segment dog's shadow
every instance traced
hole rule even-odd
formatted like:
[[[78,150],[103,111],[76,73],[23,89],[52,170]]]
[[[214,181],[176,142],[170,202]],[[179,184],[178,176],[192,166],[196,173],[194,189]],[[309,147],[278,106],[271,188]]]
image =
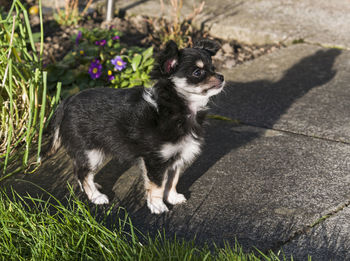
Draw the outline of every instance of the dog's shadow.
[[[333,68],[334,61],[342,52],[337,49],[331,49],[327,50],[321,50],[310,56],[304,58],[288,70],[280,80],[276,82],[272,82],[264,80],[245,83],[233,82],[229,82],[224,93],[217,98],[212,113],[224,116],[256,126],[267,128],[273,128],[273,126],[295,101],[317,86],[323,85],[331,80],[335,76],[336,72]],[[244,145],[259,137],[261,134],[246,133],[247,138],[237,140],[232,132],[232,124],[221,124],[216,127],[217,123],[213,122],[207,130],[206,144],[201,155],[186,171],[179,183],[179,189],[188,194],[191,186],[197,180],[209,169],[224,156],[231,151]]]

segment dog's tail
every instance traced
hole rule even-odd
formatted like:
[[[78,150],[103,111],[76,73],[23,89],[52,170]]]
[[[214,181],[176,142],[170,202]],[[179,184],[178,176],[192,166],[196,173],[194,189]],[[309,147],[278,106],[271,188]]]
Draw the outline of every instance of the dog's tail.
[[[41,159],[48,157],[56,153],[60,147],[61,143],[60,126],[64,116],[64,109],[66,105],[70,99],[70,97],[61,102],[55,111],[44,134],[48,137],[49,141],[48,142],[44,147],[41,153],[40,158]]]

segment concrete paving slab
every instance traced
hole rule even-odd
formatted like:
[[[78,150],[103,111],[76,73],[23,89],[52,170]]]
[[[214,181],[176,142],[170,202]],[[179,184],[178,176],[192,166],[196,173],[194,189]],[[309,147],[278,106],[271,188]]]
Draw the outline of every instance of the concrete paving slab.
[[[250,249],[254,246],[264,250],[281,246],[300,230],[313,223],[319,218],[330,211],[335,209],[350,197],[349,184],[350,145],[306,137],[302,135],[297,135],[247,126],[236,126],[229,123],[213,120],[207,134],[207,144],[202,155],[184,174],[179,183],[179,191],[187,196],[188,202],[184,205],[174,207],[168,214],[161,216],[150,215],[145,207],[135,210],[126,203],[127,208],[135,225],[143,231],[154,231],[164,228],[169,236],[176,233],[178,237],[192,238],[196,235],[197,240],[201,243],[214,241],[217,245],[222,245],[223,240],[233,244],[235,237],[246,249]],[[123,202],[134,202],[131,194]]]
[[[349,240],[350,222],[349,224],[350,216],[350,210],[348,206],[336,215],[329,218],[327,220],[316,226],[306,234],[304,234],[284,246],[283,251],[287,254],[292,253],[296,260],[307,260],[307,253],[312,253],[312,260],[327,261],[331,260],[335,261],[339,260],[340,261],[350,260],[350,247]]]
[[[277,42],[283,41],[289,43],[295,40],[302,39],[307,42],[320,44],[330,46],[337,46],[350,48],[350,7],[349,1],[337,0],[328,1],[326,0],[285,0],[281,1],[267,0],[249,0],[245,1],[237,0],[230,1],[224,0],[217,0],[215,1],[206,1],[204,10],[201,15],[195,22],[196,26],[209,28],[210,34],[222,39],[233,39],[248,43],[261,44]],[[117,8],[123,8],[129,13],[143,14],[148,16],[171,15],[169,1],[163,1],[165,7],[161,8],[160,1],[137,1],[121,0],[117,2]],[[203,0],[194,0],[190,1],[184,1],[183,14],[185,16],[193,12],[193,6],[198,6]]]
[[[293,132],[306,135],[345,142],[350,142],[350,90],[349,86],[350,80],[349,68],[350,52],[336,49],[327,49],[304,44],[291,46],[277,51],[223,72],[228,82],[225,93],[214,100],[215,105],[212,112],[253,125]]]

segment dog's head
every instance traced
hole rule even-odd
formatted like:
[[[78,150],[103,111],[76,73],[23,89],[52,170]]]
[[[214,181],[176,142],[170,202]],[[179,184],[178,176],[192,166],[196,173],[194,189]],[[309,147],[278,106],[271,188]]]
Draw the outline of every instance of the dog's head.
[[[175,87],[177,92],[188,98],[198,100],[202,98],[206,99],[211,96],[218,94],[223,88],[224,84],[224,76],[215,72],[211,57],[216,54],[220,47],[215,41],[209,40],[201,40],[194,45],[193,48],[185,48],[179,50],[177,46],[173,41],[169,41],[166,45],[165,49],[161,52],[157,59],[157,64],[154,68],[152,75],[154,79],[167,79],[171,80]]]

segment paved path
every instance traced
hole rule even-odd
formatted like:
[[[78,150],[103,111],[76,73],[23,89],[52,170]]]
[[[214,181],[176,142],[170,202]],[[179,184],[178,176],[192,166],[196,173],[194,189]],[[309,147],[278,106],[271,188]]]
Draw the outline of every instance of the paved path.
[[[295,40],[303,40],[310,43],[321,44],[327,46],[336,46],[350,48],[350,0],[284,0],[280,1],[266,0],[216,0],[214,1],[205,1],[205,7],[202,13],[195,22],[196,25],[205,27],[210,30],[211,35],[224,39],[234,39],[250,43],[259,43],[261,44],[278,41],[282,41],[289,43]],[[127,9],[127,13],[134,13],[155,16],[162,14],[169,16],[171,9],[169,5],[169,1],[164,0],[165,8],[161,8],[158,0],[141,0],[139,1],[119,0],[115,2],[117,7]],[[193,5],[198,7],[203,0],[188,0],[184,1],[183,12],[185,16],[193,11]]]
[[[209,29],[212,35],[225,39],[234,39],[250,43],[260,44],[281,41],[289,44],[295,41],[308,43],[292,45],[225,72],[225,76],[229,81],[225,93],[216,99],[212,112],[242,122],[238,126],[228,122],[212,121],[208,131],[207,144],[203,154],[185,174],[180,184],[185,192],[191,195],[188,205],[178,207],[165,219],[153,223],[184,235],[197,233],[200,240],[227,240],[232,242],[235,236],[247,248],[254,246],[264,249],[281,249],[304,261],[309,253],[316,260],[350,260],[350,233],[349,218],[350,188],[350,51],[350,1],[287,0],[283,1],[263,0],[233,1],[216,0],[206,4],[203,14],[194,23]],[[157,1],[140,1],[133,5],[129,1],[121,0],[117,4],[131,13],[159,15],[159,9],[165,15],[169,14],[170,7],[161,9]],[[198,6],[199,1],[186,1],[183,10],[186,15],[191,12],[193,2]]]
[[[226,154],[216,165],[229,172],[234,181],[239,174],[239,182],[244,184],[244,191],[237,194],[232,192],[231,196],[245,209],[248,204],[253,205],[248,214],[243,211],[235,215],[242,215],[237,219],[232,219],[232,223],[247,229],[241,236],[255,239],[250,244],[264,247],[282,247],[288,253],[303,260],[310,254],[317,260],[345,260],[350,258],[349,231],[347,216],[349,212],[347,206],[350,202],[349,180],[350,168],[350,114],[349,64],[350,52],[333,49],[326,49],[305,44],[291,46],[238,67],[227,73],[227,77],[234,80],[226,89],[226,94],[220,96],[213,111],[224,116],[242,121],[249,134],[251,126],[262,128],[260,135],[255,135],[253,139]],[[243,157],[241,150],[249,150]],[[320,220],[327,215],[326,219]]]
[[[217,0],[206,5],[206,14],[198,20],[210,26],[213,35],[256,43],[284,40],[288,42],[303,38],[308,44],[292,45],[224,72],[228,83],[223,94],[214,100],[211,113],[239,120],[240,124],[229,121],[211,119],[208,127],[206,143],[203,153],[193,165],[187,169],[179,184],[179,191],[187,195],[188,203],[174,207],[169,213],[159,216],[151,215],[145,206],[140,172],[135,166],[118,166],[114,161],[107,165],[97,179],[104,187],[105,192],[119,204],[126,207],[134,223],[141,231],[154,233],[158,229],[164,228],[170,236],[176,233],[178,237],[191,238],[196,237],[199,243],[215,241],[220,246],[225,241],[233,244],[236,237],[246,250],[256,247],[264,251],[271,249],[277,251],[282,248],[288,256],[293,254],[294,260],[305,260],[309,254],[316,260],[350,260],[350,82],[350,51],[345,50],[350,47],[350,2],[338,0],[331,1],[301,0],[277,1],[269,0],[231,1]],[[61,151],[60,155],[45,163],[38,173],[24,178],[39,184],[59,198],[68,193],[63,189],[67,181],[73,182],[70,161]],[[130,13],[160,14],[159,1],[143,1],[133,2],[122,0],[116,2]],[[22,191],[40,192],[29,183],[17,182],[14,187]],[[341,45],[344,49],[325,47]],[[189,12],[187,0],[184,11]]]

